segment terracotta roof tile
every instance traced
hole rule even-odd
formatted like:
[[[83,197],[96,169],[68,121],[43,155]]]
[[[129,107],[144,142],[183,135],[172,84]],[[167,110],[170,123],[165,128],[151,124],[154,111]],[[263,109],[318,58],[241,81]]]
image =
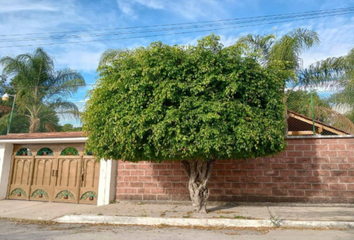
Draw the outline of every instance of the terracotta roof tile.
[[[11,111],[11,107],[6,106],[2,105],[0,105],[0,113],[7,113]]]
[[[20,133],[4,135],[0,135],[0,140],[3,139],[34,139],[53,138],[70,138],[85,137],[84,132],[49,132],[47,133]]]

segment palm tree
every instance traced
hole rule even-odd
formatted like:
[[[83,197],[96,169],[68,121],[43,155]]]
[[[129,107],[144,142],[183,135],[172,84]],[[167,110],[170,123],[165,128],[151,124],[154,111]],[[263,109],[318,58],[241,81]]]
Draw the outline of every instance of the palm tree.
[[[292,86],[298,84],[298,79],[296,73],[301,68],[302,62],[300,56],[304,51],[312,47],[320,42],[318,35],[315,31],[299,28],[291,31],[278,39],[275,34],[261,35],[254,35],[250,34],[239,38],[236,44],[245,47],[247,52],[258,60],[262,65],[267,66],[279,64],[284,68],[284,81],[287,83],[292,82]],[[287,106],[287,100],[289,95],[289,91],[283,98],[285,107]],[[284,118],[287,119],[287,112],[285,108]],[[287,125],[285,129],[285,135],[288,131]],[[286,83],[282,90],[285,92]]]
[[[53,115],[53,110],[67,116],[78,118],[80,115],[78,108],[75,104],[66,100],[67,97],[72,95],[78,90],[79,86],[84,86],[85,82],[81,74],[73,70],[67,68],[59,71],[55,71],[53,60],[43,49],[39,48],[32,54],[21,54],[15,57],[8,56],[1,58],[0,63],[3,67],[3,74],[7,75],[10,80],[10,84],[17,94],[16,104],[18,108],[18,113],[26,116],[29,122],[29,133],[40,131],[41,128],[47,131],[53,131],[55,128],[55,118]]]
[[[278,39],[275,34],[261,35],[254,35],[250,34],[239,38],[236,44],[243,45],[248,49],[249,53],[254,55],[263,65],[269,65],[278,62],[285,64],[287,70],[295,71],[301,67],[301,60],[300,55],[306,50],[314,46],[320,42],[318,35],[315,31],[310,30],[306,29],[299,28],[289,32]]]
[[[354,114],[354,47],[347,55],[338,57],[331,57],[317,62],[302,70],[298,77],[305,87],[316,86],[326,87],[336,91],[330,97],[327,102],[333,107],[329,110],[324,108],[320,114],[325,115],[326,114],[337,121],[332,121],[333,125],[345,130],[353,134],[354,134],[354,125],[352,121]],[[346,114],[341,114],[334,110],[333,108],[342,110]]]
[[[343,115],[332,109],[331,104],[331,99],[323,99],[314,91],[311,93],[305,90],[297,90],[290,93],[287,99],[287,107],[288,109],[312,118],[313,115],[315,120],[321,121],[326,123],[352,134],[354,133],[354,125],[348,116]]]
[[[261,35],[254,35],[250,34],[239,38],[236,43],[237,44],[246,48],[247,52],[256,58],[262,65],[267,66],[274,64],[282,64],[284,69],[284,80],[294,87],[300,84],[303,84],[297,76],[297,72],[301,71],[302,63],[300,56],[304,51],[320,43],[318,34],[314,31],[302,28],[298,28],[291,31],[278,39],[275,34]],[[284,96],[284,103],[286,106],[287,99],[289,92]],[[283,90],[285,93],[285,84]]]
[[[331,97],[332,101],[337,104],[349,104],[354,107],[354,97],[353,93],[354,87],[354,47],[347,55],[338,57],[331,57],[321,61],[319,61],[311,65],[301,73],[307,84],[319,85],[336,88],[338,92]]]
[[[99,64],[98,68],[106,66],[112,63],[119,55],[119,54],[129,52],[129,50],[115,49],[107,49],[101,56],[99,63]]]

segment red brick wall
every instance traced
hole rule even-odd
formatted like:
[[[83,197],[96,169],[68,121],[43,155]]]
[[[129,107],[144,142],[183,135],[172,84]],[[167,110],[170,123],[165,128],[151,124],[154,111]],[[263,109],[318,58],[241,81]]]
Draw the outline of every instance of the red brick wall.
[[[209,185],[211,191],[209,200],[216,201],[258,201],[332,203],[354,203],[354,138],[308,139],[287,139],[287,150],[275,156],[248,160],[218,161],[215,165]],[[149,162],[132,163],[119,161],[118,165],[117,186],[117,199],[146,200],[189,200],[189,193],[187,187],[187,178],[180,162],[149,163]]]

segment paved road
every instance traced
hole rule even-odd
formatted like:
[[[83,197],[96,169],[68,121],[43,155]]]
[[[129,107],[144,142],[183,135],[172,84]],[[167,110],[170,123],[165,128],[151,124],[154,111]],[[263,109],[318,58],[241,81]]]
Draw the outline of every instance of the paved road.
[[[232,239],[245,240],[295,240],[297,239],[302,240],[332,240],[336,239],[345,240],[354,240],[354,229],[346,230],[275,230],[268,231],[264,230],[259,231],[248,229],[241,230],[219,229],[193,229],[170,227],[156,227],[134,226],[102,226],[82,224],[56,224],[52,225],[23,222],[17,222],[0,219],[0,240],[27,240],[31,239],[40,240],[45,240],[49,239],[56,240],[95,240],[116,239],[125,240],[123,239],[166,240],[185,240],[189,239],[198,240],[200,239],[205,240],[227,240]]]

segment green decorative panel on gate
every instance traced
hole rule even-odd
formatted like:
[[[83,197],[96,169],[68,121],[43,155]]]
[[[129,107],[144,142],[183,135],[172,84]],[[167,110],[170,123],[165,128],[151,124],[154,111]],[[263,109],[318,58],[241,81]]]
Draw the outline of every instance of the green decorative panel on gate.
[[[16,188],[11,192],[10,196],[15,196],[22,197],[20,196],[27,197],[27,195],[25,191],[21,188]]]
[[[88,191],[83,194],[82,195],[80,199],[81,200],[87,200],[87,197],[90,201],[94,201],[92,200],[97,199],[97,194],[94,192],[92,191]]]
[[[55,199],[70,199],[68,198],[72,199],[75,199],[74,195],[71,191],[65,190],[60,191],[56,196]]]
[[[45,190],[41,189],[38,189],[34,191],[31,195],[32,198],[37,198],[35,197],[42,198],[49,198],[49,196],[47,192]]]
[[[60,154],[60,156],[71,156],[69,155],[78,156],[79,154],[79,153],[77,149],[73,147],[68,147],[63,150],[62,151]]]
[[[52,149],[51,149],[47,147],[43,147],[45,148],[41,148],[37,153],[37,156],[44,156],[49,155],[47,156],[52,156],[54,155]]]
[[[32,152],[27,148],[23,148],[19,149],[16,153],[16,156],[32,156]]]

